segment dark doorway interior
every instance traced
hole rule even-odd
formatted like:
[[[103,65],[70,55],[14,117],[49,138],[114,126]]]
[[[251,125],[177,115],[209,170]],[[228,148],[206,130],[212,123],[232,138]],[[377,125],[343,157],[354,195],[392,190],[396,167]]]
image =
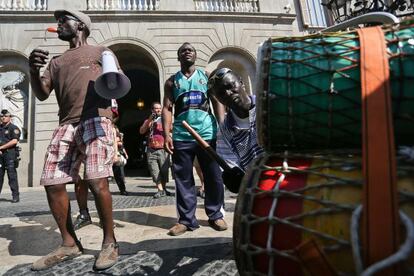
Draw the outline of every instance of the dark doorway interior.
[[[129,156],[128,162],[125,168],[126,176],[149,176],[143,144],[144,137],[139,134],[139,128],[150,113],[150,106],[152,102],[160,100],[160,92],[158,70],[157,64],[151,55],[144,49],[138,46],[126,43],[113,44],[109,47],[115,54],[123,71],[131,79],[131,90],[126,96],[118,100],[120,118],[117,123],[120,130],[124,135],[124,144]],[[144,108],[139,108],[137,104],[138,100],[144,101]]]
[[[120,131],[124,133],[124,144],[129,156],[129,160],[125,168],[126,175],[131,176],[149,176],[144,149],[145,137],[139,134],[139,128],[150,113],[150,106],[152,102],[160,100],[159,89],[159,84],[158,77],[146,71],[138,69],[134,69],[125,71],[125,74],[130,78],[132,87],[130,92],[124,97],[118,100],[118,102],[120,113],[120,119],[118,123]],[[143,100],[144,104],[144,109],[139,109],[137,105],[139,100]]]

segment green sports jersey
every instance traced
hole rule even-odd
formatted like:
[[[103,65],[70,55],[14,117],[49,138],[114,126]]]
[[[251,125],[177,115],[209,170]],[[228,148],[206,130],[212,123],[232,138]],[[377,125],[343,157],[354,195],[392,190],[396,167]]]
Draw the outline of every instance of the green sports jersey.
[[[174,78],[173,95],[175,107],[175,114],[173,128],[173,141],[196,141],[187,130],[183,127],[182,122],[184,120],[205,140],[211,140],[216,138],[217,126],[215,118],[212,114],[209,103],[209,99],[207,93],[207,83],[208,79],[203,70],[196,69],[188,79],[181,71],[175,74]]]

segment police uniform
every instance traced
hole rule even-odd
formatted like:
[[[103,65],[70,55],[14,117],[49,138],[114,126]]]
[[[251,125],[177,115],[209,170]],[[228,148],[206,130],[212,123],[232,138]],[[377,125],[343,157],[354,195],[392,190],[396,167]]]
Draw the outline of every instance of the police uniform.
[[[19,201],[19,193],[17,173],[16,168],[18,165],[18,161],[19,153],[17,147],[13,145],[13,147],[1,150],[2,154],[0,154],[0,194],[3,186],[5,171],[7,170],[8,177],[9,181],[9,185],[12,192],[13,202]],[[0,124],[0,147],[6,144],[11,140],[15,139],[19,140],[21,132],[19,128],[12,123],[8,123],[7,125]],[[4,110],[0,113],[3,115],[10,114]]]

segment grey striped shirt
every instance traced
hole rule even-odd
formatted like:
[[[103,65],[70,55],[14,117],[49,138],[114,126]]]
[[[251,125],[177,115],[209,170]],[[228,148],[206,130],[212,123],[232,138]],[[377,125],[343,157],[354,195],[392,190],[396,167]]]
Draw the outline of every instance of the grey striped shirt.
[[[263,149],[257,144],[256,123],[256,109],[254,106],[249,112],[249,117],[245,119],[239,119],[231,110],[227,113],[223,123],[219,127],[219,131],[217,135],[217,152],[232,168],[236,165],[240,167],[241,169],[246,170],[249,163],[264,153]]]

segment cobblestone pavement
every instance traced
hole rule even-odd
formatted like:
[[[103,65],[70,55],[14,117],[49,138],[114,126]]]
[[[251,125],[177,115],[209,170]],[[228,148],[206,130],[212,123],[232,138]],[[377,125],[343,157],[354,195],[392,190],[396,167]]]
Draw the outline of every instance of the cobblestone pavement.
[[[139,207],[146,207],[164,205],[174,205],[175,200],[174,196],[164,197],[157,199],[153,199],[152,196],[155,192],[154,186],[149,179],[135,178],[127,178],[127,188],[129,192],[129,196],[121,196],[116,185],[111,183],[110,187],[113,197],[113,209],[119,209]],[[35,187],[32,192],[29,188],[25,188],[25,192],[21,192],[20,201],[18,204],[11,204],[11,195],[7,193],[0,195],[0,218],[8,217],[33,216],[31,215],[49,214],[50,212],[44,189],[40,187]],[[78,207],[76,201],[75,194],[73,190],[73,185],[67,185],[67,189],[71,200],[72,213],[78,212]],[[96,211],[93,196],[89,191],[88,200],[88,206],[90,211]],[[174,193],[174,187],[171,184],[167,187]],[[8,190],[5,186],[3,190]]]
[[[38,272],[34,272],[30,270],[30,264],[26,264],[18,265],[4,272],[4,275],[14,276],[17,275],[80,275],[94,275],[98,274],[111,275],[237,275],[235,262],[232,258],[231,243],[225,243],[206,246],[200,246],[189,248],[158,251],[140,251],[135,254],[125,255],[121,255],[117,264],[110,268],[100,273],[92,270],[95,258],[91,257],[87,257],[79,258],[64,262],[54,267],[44,271]]]
[[[34,272],[30,270],[31,263],[39,257],[48,253],[60,243],[60,235],[51,216],[43,188],[25,188],[21,193],[21,201],[15,205],[10,202],[11,195],[6,192],[0,195],[0,269],[0,275],[93,275],[97,274],[112,275],[237,275],[237,270],[232,251],[231,229],[221,232],[217,232],[208,227],[207,219],[203,211],[203,202],[199,197],[197,213],[201,228],[178,237],[171,237],[165,234],[175,221],[175,196],[170,196],[157,199],[152,199],[155,189],[150,179],[127,178],[127,188],[130,196],[120,196],[115,184],[110,185],[113,196],[114,218],[116,226],[116,235],[121,248],[119,262],[111,268],[99,273],[92,269],[95,257],[99,251],[102,235],[92,195],[88,199],[88,204],[94,223],[77,231],[86,250],[83,256],[64,262],[43,272]],[[226,192],[226,219],[231,227],[236,195]],[[67,186],[71,199],[72,213],[74,217],[78,211],[72,186]],[[167,187],[170,191],[175,192],[172,183]]]

